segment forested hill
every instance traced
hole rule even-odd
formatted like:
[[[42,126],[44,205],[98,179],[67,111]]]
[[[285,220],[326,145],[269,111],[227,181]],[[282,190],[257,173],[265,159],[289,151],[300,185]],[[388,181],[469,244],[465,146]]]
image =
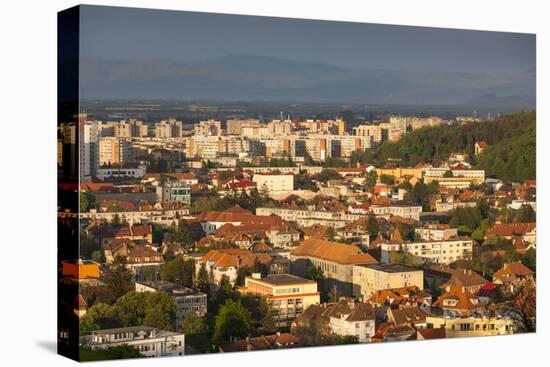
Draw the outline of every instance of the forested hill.
[[[372,151],[366,158],[377,165],[383,165],[391,158],[400,159],[400,166],[414,166],[422,162],[437,163],[448,158],[451,152],[465,152],[469,154],[471,162],[475,168],[485,169],[487,177],[496,177],[506,181],[518,182],[536,177],[536,111],[529,111],[510,115],[506,115],[492,121],[472,123],[461,126],[443,126],[419,129],[405,136],[398,141],[393,143],[387,141]],[[476,158],[474,155],[475,142],[484,141],[490,146]]]

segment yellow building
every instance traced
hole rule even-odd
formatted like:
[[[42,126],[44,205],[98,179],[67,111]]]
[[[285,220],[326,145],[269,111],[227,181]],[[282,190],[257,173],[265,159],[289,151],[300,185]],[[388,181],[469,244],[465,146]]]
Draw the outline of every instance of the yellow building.
[[[486,336],[513,334],[514,330],[513,327],[514,323],[513,320],[508,317],[503,317],[499,318],[493,317],[476,317],[454,318],[449,318],[434,316],[426,316],[426,322],[429,328],[445,328],[447,338],[465,337]]]
[[[290,326],[291,322],[298,316],[302,314],[305,309],[311,305],[320,303],[320,294],[317,289],[317,282],[288,274],[273,274],[263,278],[257,273],[245,278],[245,285],[238,290],[243,293],[249,293],[264,296],[271,308],[272,315],[276,323],[280,327]]]
[[[423,172],[421,168],[408,168],[399,167],[395,168],[375,168],[379,178],[380,176],[385,175],[393,177],[398,183],[403,181],[410,180],[411,184],[414,184],[420,180],[421,180],[423,176]]]

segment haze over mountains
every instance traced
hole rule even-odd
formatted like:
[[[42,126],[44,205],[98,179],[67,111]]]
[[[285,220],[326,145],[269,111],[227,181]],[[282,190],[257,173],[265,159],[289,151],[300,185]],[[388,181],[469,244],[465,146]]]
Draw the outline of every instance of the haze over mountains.
[[[396,104],[455,105],[471,105],[482,104],[495,107],[531,108],[535,106],[535,70],[514,73],[498,74],[476,74],[408,71],[341,67],[318,62],[302,62],[279,58],[246,54],[237,54],[198,62],[188,62],[169,60],[129,61],[111,61],[95,59],[82,59],[80,69],[81,89],[85,99],[166,99],[232,101],[276,101]]]

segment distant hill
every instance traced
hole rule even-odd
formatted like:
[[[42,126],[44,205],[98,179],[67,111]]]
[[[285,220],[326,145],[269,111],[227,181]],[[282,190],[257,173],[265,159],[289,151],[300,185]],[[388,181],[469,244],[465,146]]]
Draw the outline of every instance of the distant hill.
[[[380,165],[384,165],[390,157],[400,159],[403,166],[414,166],[420,163],[437,163],[448,158],[451,152],[464,152],[468,153],[474,166],[486,170],[486,176],[499,178],[508,181],[520,182],[526,179],[536,179],[536,113],[532,111],[503,116],[490,122],[471,123],[461,126],[445,126],[422,128],[408,134],[398,141],[393,143],[387,141],[367,154],[364,160]],[[474,157],[474,150],[475,142],[484,141],[489,145],[479,156]]]
[[[85,58],[81,63],[81,87],[84,98],[109,99],[175,99],[231,101],[240,100],[251,101],[290,101],[324,103],[329,102],[395,104],[467,104],[489,99],[492,104],[517,104],[519,108],[534,107],[535,83],[535,72],[529,71],[512,75],[482,75],[435,72],[431,73],[373,69],[355,69],[330,65],[319,62],[301,62],[271,57],[240,54],[196,62],[184,62],[168,60],[136,61],[109,61]]]

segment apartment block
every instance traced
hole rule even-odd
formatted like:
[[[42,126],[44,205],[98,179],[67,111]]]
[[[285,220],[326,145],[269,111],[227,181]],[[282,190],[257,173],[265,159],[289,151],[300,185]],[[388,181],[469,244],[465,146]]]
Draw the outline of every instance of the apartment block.
[[[254,273],[253,275],[245,278],[245,285],[238,290],[243,293],[249,293],[264,296],[270,306],[273,317],[279,327],[288,327],[296,317],[302,314],[305,309],[312,305],[320,303],[320,294],[317,288],[317,282],[311,280],[288,274],[273,274],[262,278],[259,273]]]
[[[422,290],[423,288],[423,271],[418,269],[392,264],[362,264],[353,266],[353,296],[366,302],[375,292],[385,289],[402,288],[410,286],[415,286]]]

